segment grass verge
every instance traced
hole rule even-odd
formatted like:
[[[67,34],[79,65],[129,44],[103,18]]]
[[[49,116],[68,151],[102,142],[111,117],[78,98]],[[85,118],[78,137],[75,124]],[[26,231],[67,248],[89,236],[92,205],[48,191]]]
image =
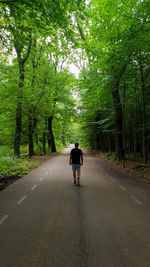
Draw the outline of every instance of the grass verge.
[[[5,157],[1,157],[0,160],[0,191],[4,189],[7,186],[20,178],[24,175],[30,172],[30,171],[38,166],[39,166],[40,162],[39,160],[22,158],[18,159],[19,158]]]

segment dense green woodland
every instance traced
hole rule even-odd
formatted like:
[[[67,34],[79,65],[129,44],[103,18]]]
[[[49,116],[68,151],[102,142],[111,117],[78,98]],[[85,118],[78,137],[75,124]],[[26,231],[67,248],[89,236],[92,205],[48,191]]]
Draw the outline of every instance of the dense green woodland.
[[[48,153],[64,147],[70,143],[78,141],[84,146],[110,153],[114,152],[118,160],[130,157],[135,160],[140,156],[146,165],[150,151],[150,42],[150,0],[93,0],[89,1],[77,0],[16,0],[12,1],[6,0],[0,1],[0,8],[1,24],[0,37],[1,41],[0,84],[0,152],[2,157],[8,151],[16,157],[20,157],[23,153],[28,153],[30,158],[36,153]],[[78,78],[69,72],[69,66],[72,62],[81,72]]]

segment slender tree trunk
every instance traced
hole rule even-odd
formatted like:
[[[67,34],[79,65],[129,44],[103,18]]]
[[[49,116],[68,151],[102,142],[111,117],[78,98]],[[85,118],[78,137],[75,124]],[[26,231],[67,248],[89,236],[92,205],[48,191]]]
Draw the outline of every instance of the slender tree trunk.
[[[19,87],[18,98],[16,112],[16,128],[15,132],[14,147],[14,156],[16,157],[20,157],[20,146],[21,140],[22,124],[22,88],[24,84],[24,64],[21,59],[21,58],[18,59],[19,63],[19,69],[20,73],[19,82]]]
[[[29,141],[28,139],[29,145],[29,158],[31,158],[34,154],[34,149],[33,134],[34,131],[33,124],[32,114],[29,110],[28,121],[28,133],[29,131],[28,136]]]
[[[42,148],[39,143],[38,135],[37,130],[37,120],[38,119],[34,118],[34,122],[33,126],[35,133],[35,139],[36,143],[38,146],[42,154]]]
[[[48,148],[50,152],[51,149],[51,141],[49,133],[48,133],[47,137],[48,141]]]
[[[65,147],[66,144],[65,137],[65,133],[63,129],[62,134],[62,142]]]
[[[107,135],[108,149],[109,153],[108,154],[108,161],[111,155],[111,137],[109,132]]]
[[[43,153],[46,154],[46,133],[44,131],[43,136]]]
[[[34,146],[33,135],[34,131],[33,122],[33,110],[34,110],[33,106],[32,102],[33,104],[33,100],[31,97],[31,103],[29,108],[28,123],[28,134],[29,150],[29,158],[31,158],[34,154]],[[36,66],[35,61],[35,56],[32,56],[32,64],[33,70],[32,81],[31,86],[32,84],[32,95],[34,95],[34,91],[35,77],[35,70]],[[35,38],[33,44],[34,48],[36,48],[36,40]]]
[[[16,113],[16,129],[15,133],[14,148],[14,156],[16,157],[20,157],[20,148],[21,138],[21,134],[22,118],[22,106],[20,100],[17,104]]]
[[[111,153],[111,136],[109,132],[108,134],[108,145],[109,153]]]
[[[47,123],[47,119],[46,117],[45,124],[45,129],[43,133],[43,153],[46,154],[46,137]]]
[[[126,163],[126,159],[125,155],[126,147],[126,133],[125,128],[126,130],[125,114],[126,102],[126,87],[125,78],[125,74],[124,76],[123,91],[123,143],[124,157],[123,166],[125,169]]]
[[[52,124],[53,116],[49,116],[51,117],[48,117],[48,133],[49,133],[48,137],[48,141],[51,148],[52,152],[56,152],[56,149],[54,137],[52,128]]]
[[[140,66],[141,80],[142,96],[142,101],[143,105],[142,112],[142,122],[143,126],[142,129],[143,127],[142,134],[142,138],[143,154],[143,163],[146,164],[147,164],[146,146],[146,140],[145,125],[145,86],[143,72],[143,67],[141,62],[140,61]]]
[[[122,125],[122,108],[120,100],[119,89],[119,83],[116,83],[115,88],[115,89],[112,94],[113,98],[115,113],[115,132],[116,130],[115,137],[115,152],[118,159],[120,159],[124,158],[123,140]]]
[[[136,161],[137,146],[137,92],[136,88],[137,84],[136,83],[134,88],[135,94],[135,98],[136,102],[135,105],[136,103],[135,113],[135,117],[134,132],[134,161]],[[136,80],[137,82],[137,78],[136,76]]]
[[[22,58],[21,53],[20,47],[19,47],[17,42],[14,42],[14,46],[17,54],[17,58],[18,62],[20,75],[19,78],[19,82],[18,86],[19,88],[17,105],[16,112],[16,126],[14,142],[14,156],[16,157],[20,157],[20,146],[21,142],[22,124],[22,102],[23,94],[22,89],[24,85],[24,65],[28,58],[30,53],[32,43],[31,39],[31,35],[29,32],[29,43],[28,47],[27,52],[24,58]]]

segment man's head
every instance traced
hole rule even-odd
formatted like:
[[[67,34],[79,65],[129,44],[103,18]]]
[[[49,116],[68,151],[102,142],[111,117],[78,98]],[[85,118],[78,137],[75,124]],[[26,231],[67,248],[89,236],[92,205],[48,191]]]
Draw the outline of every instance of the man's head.
[[[79,144],[80,143],[75,143],[75,148],[78,148]]]

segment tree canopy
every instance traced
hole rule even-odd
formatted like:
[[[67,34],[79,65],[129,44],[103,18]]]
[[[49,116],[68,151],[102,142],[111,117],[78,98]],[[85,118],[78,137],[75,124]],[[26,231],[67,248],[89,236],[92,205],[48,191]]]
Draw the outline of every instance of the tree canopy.
[[[150,45],[150,6],[148,0],[131,0],[127,1],[113,0],[69,1],[63,0],[17,1],[5,0],[0,2],[1,28],[0,34],[1,44],[1,61],[0,65],[1,71],[0,95],[1,99],[0,106],[0,144],[14,146],[14,156],[20,157],[20,147],[28,144],[30,157],[38,150],[42,153],[49,151],[55,152],[58,146],[64,146],[68,143],[79,140],[86,146],[108,152],[114,151],[118,159],[124,159],[127,154],[132,154],[134,158],[140,152],[146,164],[150,147],[149,121],[150,95],[149,91],[150,79],[150,69],[149,65],[150,53],[149,49]],[[69,64],[73,64],[81,70],[78,78],[69,72]]]

